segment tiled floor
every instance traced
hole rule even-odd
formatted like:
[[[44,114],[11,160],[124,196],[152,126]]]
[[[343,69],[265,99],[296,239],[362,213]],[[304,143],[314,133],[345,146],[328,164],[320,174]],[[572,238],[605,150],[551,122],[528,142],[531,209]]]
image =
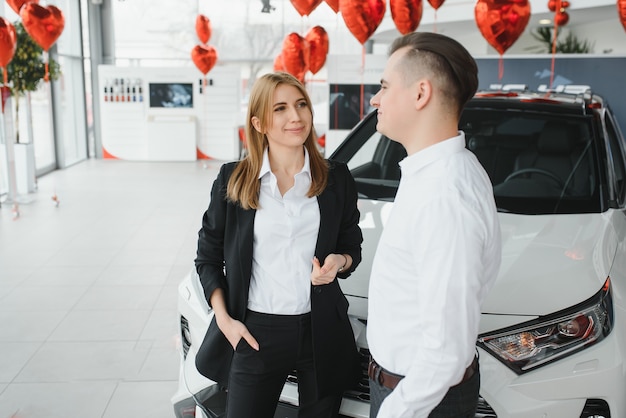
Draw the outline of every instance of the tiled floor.
[[[37,192],[18,197],[20,216],[14,219],[10,205],[3,202],[0,212],[0,418],[173,418],[170,398],[177,389],[179,343],[176,312],[177,285],[193,264],[197,232],[210,195],[210,188],[221,162],[155,163],[89,160],[75,166],[39,177]],[[57,208],[52,198],[56,193],[60,202]]]

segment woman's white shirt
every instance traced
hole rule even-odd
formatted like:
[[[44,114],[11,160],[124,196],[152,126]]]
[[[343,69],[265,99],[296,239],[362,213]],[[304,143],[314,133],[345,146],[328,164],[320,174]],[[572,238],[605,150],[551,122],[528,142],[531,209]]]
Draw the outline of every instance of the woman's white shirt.
[[[309,155],[305,148],[305,160],[302,170],[294,176],[294,186],[281,196],[275,175],[271,171],[267,149],[264,155],[263,163],[259,176],[261,183],[259,201],[260,208],[255,212],[252,273],[249,291],[248,309],[258,312],[274,314],[292,315],[310,312],[311,308],[310,299],[312,261],[316,245],[320,221],[319,205],[316,197],[306,197],[311,184]]]

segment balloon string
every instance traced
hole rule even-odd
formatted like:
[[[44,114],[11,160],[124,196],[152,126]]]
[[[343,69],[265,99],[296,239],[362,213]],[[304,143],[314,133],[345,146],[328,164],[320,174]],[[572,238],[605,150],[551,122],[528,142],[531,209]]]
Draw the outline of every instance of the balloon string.
[[[363,115],[364,87],[364,79],[365,61],[366,51],[365,44],[363,44],[362,49],[361,73],[360,97],[360,112],[359,110],[360,119],[363,119]]]
[[[556,49],[557,41],[558,27],[558,23],[555,18],[554,34],[552,44],[552,54],[551,65],[550,80],[549,89],[553,89],[553,85],[555,66],[555,61]]]
[[[499,77],[499,81],[501,82],[503,77],[504,69],[504,65],[503,56],[504,55],[500,54],[498,66],[499,66],[499,72],[498,70]]]
[[[362,78],[364,73],[365,59],[366,51],[365,44],[363,44],[362,47],[361,72],[361,73]]]
[[[433,28],[433,32],[436,33],[437,33],[437,10],[436,8],[434,13]]]
[[[339,106],[338,91],[338,86],[336,83],[334,86],[334,92],[336,93],[335,97],[336,96],[334,108],[334,126],[330,128],[334,129],[338,129]]]
[[[360,88],[360,109],[359,111],[360,119],[363,119],[363,110],[365,106],[364,105],[364,85],[365,84],[361,83]]]
[[[49,81],[49,66],[47,60],[45,63],[45,68],[44,81],[47,82]]]

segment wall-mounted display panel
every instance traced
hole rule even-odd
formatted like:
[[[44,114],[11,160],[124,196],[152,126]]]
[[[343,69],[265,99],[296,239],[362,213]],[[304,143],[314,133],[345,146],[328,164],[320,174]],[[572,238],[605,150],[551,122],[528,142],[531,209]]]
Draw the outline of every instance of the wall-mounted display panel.
[[[104,65],[99,67],[101,126],[103,154],[104,158],[144,161],[187,161],[206,158],[228,161],[240,156],[240,142],[237,130],[241,120],[241,82],[239,69],[226,66],[216,66],[205,77],[194,68],[156,68],[122,67]]]

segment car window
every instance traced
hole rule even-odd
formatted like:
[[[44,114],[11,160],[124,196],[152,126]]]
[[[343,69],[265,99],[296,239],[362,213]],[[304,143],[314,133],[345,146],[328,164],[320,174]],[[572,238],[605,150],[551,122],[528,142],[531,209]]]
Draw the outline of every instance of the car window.
[[[596,149],[591,129],[592,121],[591,117],[492,109],[468,108],[463,112],[459,127],[465,132],[467,148],[475,154],[492,181],[496,202],[500,211],[521,214],[592,213],[601,211]],[[395,197],[400,177],[399,161],[406,157],[406,152],[401,145],[376,132],[376,116],[375,112],[366,117],[349,135],[331,157],[347,163],[356,182],[360,198],[391,201]]]
[[[357,184],[357,188],[361,198],[381,200],[393,200],[397,191],[400,178],[400,172],[399,161],[406,157],[406,152],[401,145],[376,132],[363,144],[363,146],[353,157],[348,163],[348,165]]]
[[[348,166],[350,170],[356,170],[360,167],[366,166],[369,163],[374,160],[374,154],[376,151],[379,142],[382,135],[378,132],[374,131],[370,138],[366,140],[353,156],[348,162]],[[368,175],[371,177],[376,177],[380,174],[377,172],[373,172],[368,174],[364,172],[364,175]],[[362,167],[361,170],[365,170]]]
[[[459,126],[466,134],[467,148],[473,152],[484,167],[492,182],[496,201],[500,211],[527,214],[564,213],[583,213],[600,211],[593,142],[590,132],[590,120],[586,118],[538,113],[475,109],[465,109]]]
[[[400,181],[400,168],[398,164],[407,154],[402,146],[377,132],[375,128],[376,124],[376,117],[375,112],[366,117],[361,124],[357,126],[331,158],[346,162],[355,180],[360,198],[377,200],[390,201],[394,199]]]

